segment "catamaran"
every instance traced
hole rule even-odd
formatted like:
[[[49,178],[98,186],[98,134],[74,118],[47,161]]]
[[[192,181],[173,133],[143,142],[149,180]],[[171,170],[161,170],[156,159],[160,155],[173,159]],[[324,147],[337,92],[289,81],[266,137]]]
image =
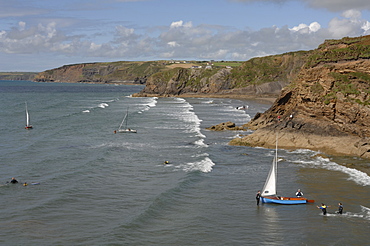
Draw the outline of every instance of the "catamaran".
[[[25,110],[26,116],[26,124],[25,129],[31,129],[33,128],[31,124],[30,126],[30,119],[27,107],[27,102],[25,102],[26,112]]]
[[[273,160],[272,165],[267,178],[261,194],[260,200],[264,203],[271,203],[287,205],[304,204],[309,203],[309,202],[313,204],[314,200],[308,200],[307,198],[301,197],[288,197],[278,196],[277,193],[277,165],[278,161],[277,148],[278,143],[277,145],[278,139],[276,135],[276,144],[275,155]]]
[[[128,126],[128,108],[127,111],[118,129],[118,133],[137,133],[137,131],[133,129],[129,128],[128,128],[127,124]],[[124,124],[125,126],[125,128],[121,128],[123,127]]]

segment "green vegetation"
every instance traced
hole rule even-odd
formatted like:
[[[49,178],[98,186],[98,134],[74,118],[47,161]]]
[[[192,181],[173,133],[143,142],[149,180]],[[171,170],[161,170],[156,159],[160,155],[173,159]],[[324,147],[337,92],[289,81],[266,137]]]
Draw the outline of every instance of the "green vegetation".
[[[322,94],[322,93],[324,90],[322,86],[318,83],[316,83],[312,86],[311,87],[311,93],[319,95]]]
[[[219,62],[213,62],[213,65],[217,67],[224,67],[228,66],[234,68],[241,66],[243,63],[244,62],[232,61],[221,61]]]
[[[288,81],[291,74],[298,74],[302,65],[303,65],[308,52],[302,51],[292,52],[278,55],[256,58],[251,59],[245,62],[240,66],[231,70],[231,73],[227,79],[231,80],[234,88],[240,88],[245,87],[249,85],[257,85],[262,84],[267,82],[278,81]]]
[[[38,73],[32,72],[0,72],[0,80],[33,80],[33,79],[37,74]]]
[[[346,74],[342,74],[334,72],[328,74],[333,77],[335,80],[333,87],[329,93],[323,97],[323,102],[328,105],[332,101],[337,99],[337,93],[340,93],[348,99],[356,103],[364,105],[369,105],[370,101],[362,101],[355,96],[362,94],[360,92],[369,93],[370,91],[370,75],[360,72],[353,72]]]
[[[305,66],[306,68],[313,67],[321,63],[328,63],[341,61],[361,59],[370,59],[370,39],[367,37],[347,38],[349,37],[338,40],[327,40],[316,50],[308,57],[307,62]]]
[[[370,75],[366,73],[362,72],[353,72],[349,74],[351,75],[349,76],[351,76],[358,79],[362,82],[369,84],[370,84]]]

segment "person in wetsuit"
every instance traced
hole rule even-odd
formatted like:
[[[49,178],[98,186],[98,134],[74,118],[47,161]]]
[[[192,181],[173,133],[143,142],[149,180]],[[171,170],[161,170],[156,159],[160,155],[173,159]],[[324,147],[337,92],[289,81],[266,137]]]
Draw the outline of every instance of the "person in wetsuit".
[[[323,203],[322,202],[320,207],[318,206],[316,207],[322,209],[323,215],[326,215],[327,211],[326,209],[330,206],[328,206]]]
[[[10,182],[10,183],[15,184],[19,182],[13,177]]]
[[[298,189],[296,193],[297,198],[298,197],[302,197],[303,195],[303,191],[302,193],[300,189]]]
[[[344,213],[343,212],[343,207],[342,203],[338,203],[338,209],[337,213],[340,214]]]
[[[259,205],[261,194],[259,190],[256,195],[257,206],[258,205]]]

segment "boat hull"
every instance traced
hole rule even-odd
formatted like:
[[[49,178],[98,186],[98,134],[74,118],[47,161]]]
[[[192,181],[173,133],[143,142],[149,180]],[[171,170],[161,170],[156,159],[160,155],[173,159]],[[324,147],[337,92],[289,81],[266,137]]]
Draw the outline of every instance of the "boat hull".
[[[117,131],[119,132],[117,133],[137,133],[137,131],[132,129],[122,129]]]
[[[260,198],[262,203],[273,203],[277,204],[290,205],[305,204],[311,202],[315,202],[312,200],[308,200],[307,198],[299,197],[281,197],[271,196],[269,197],[262,197]]]

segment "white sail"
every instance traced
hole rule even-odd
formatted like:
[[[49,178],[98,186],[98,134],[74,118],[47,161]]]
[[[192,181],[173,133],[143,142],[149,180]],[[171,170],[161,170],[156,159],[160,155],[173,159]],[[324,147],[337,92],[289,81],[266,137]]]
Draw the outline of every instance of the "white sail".
[[[277,175],[277,162],[275,157],[274,157],[270,171],[267,178],[261,194],[263,196],[271,196],[276,195],[276,191]]]
[[[278,160],[277,153],[277,135],[276,138],[276,143],[275,156],[273,160],[272,165],[267,178],[261,194],[263,196],[272,196],[276,195],[277,179],[277,164]]]
[[[29,127],[30,125],[30,119],[27,107],[27,103],[25,103],[26,107],[26,127]]]

